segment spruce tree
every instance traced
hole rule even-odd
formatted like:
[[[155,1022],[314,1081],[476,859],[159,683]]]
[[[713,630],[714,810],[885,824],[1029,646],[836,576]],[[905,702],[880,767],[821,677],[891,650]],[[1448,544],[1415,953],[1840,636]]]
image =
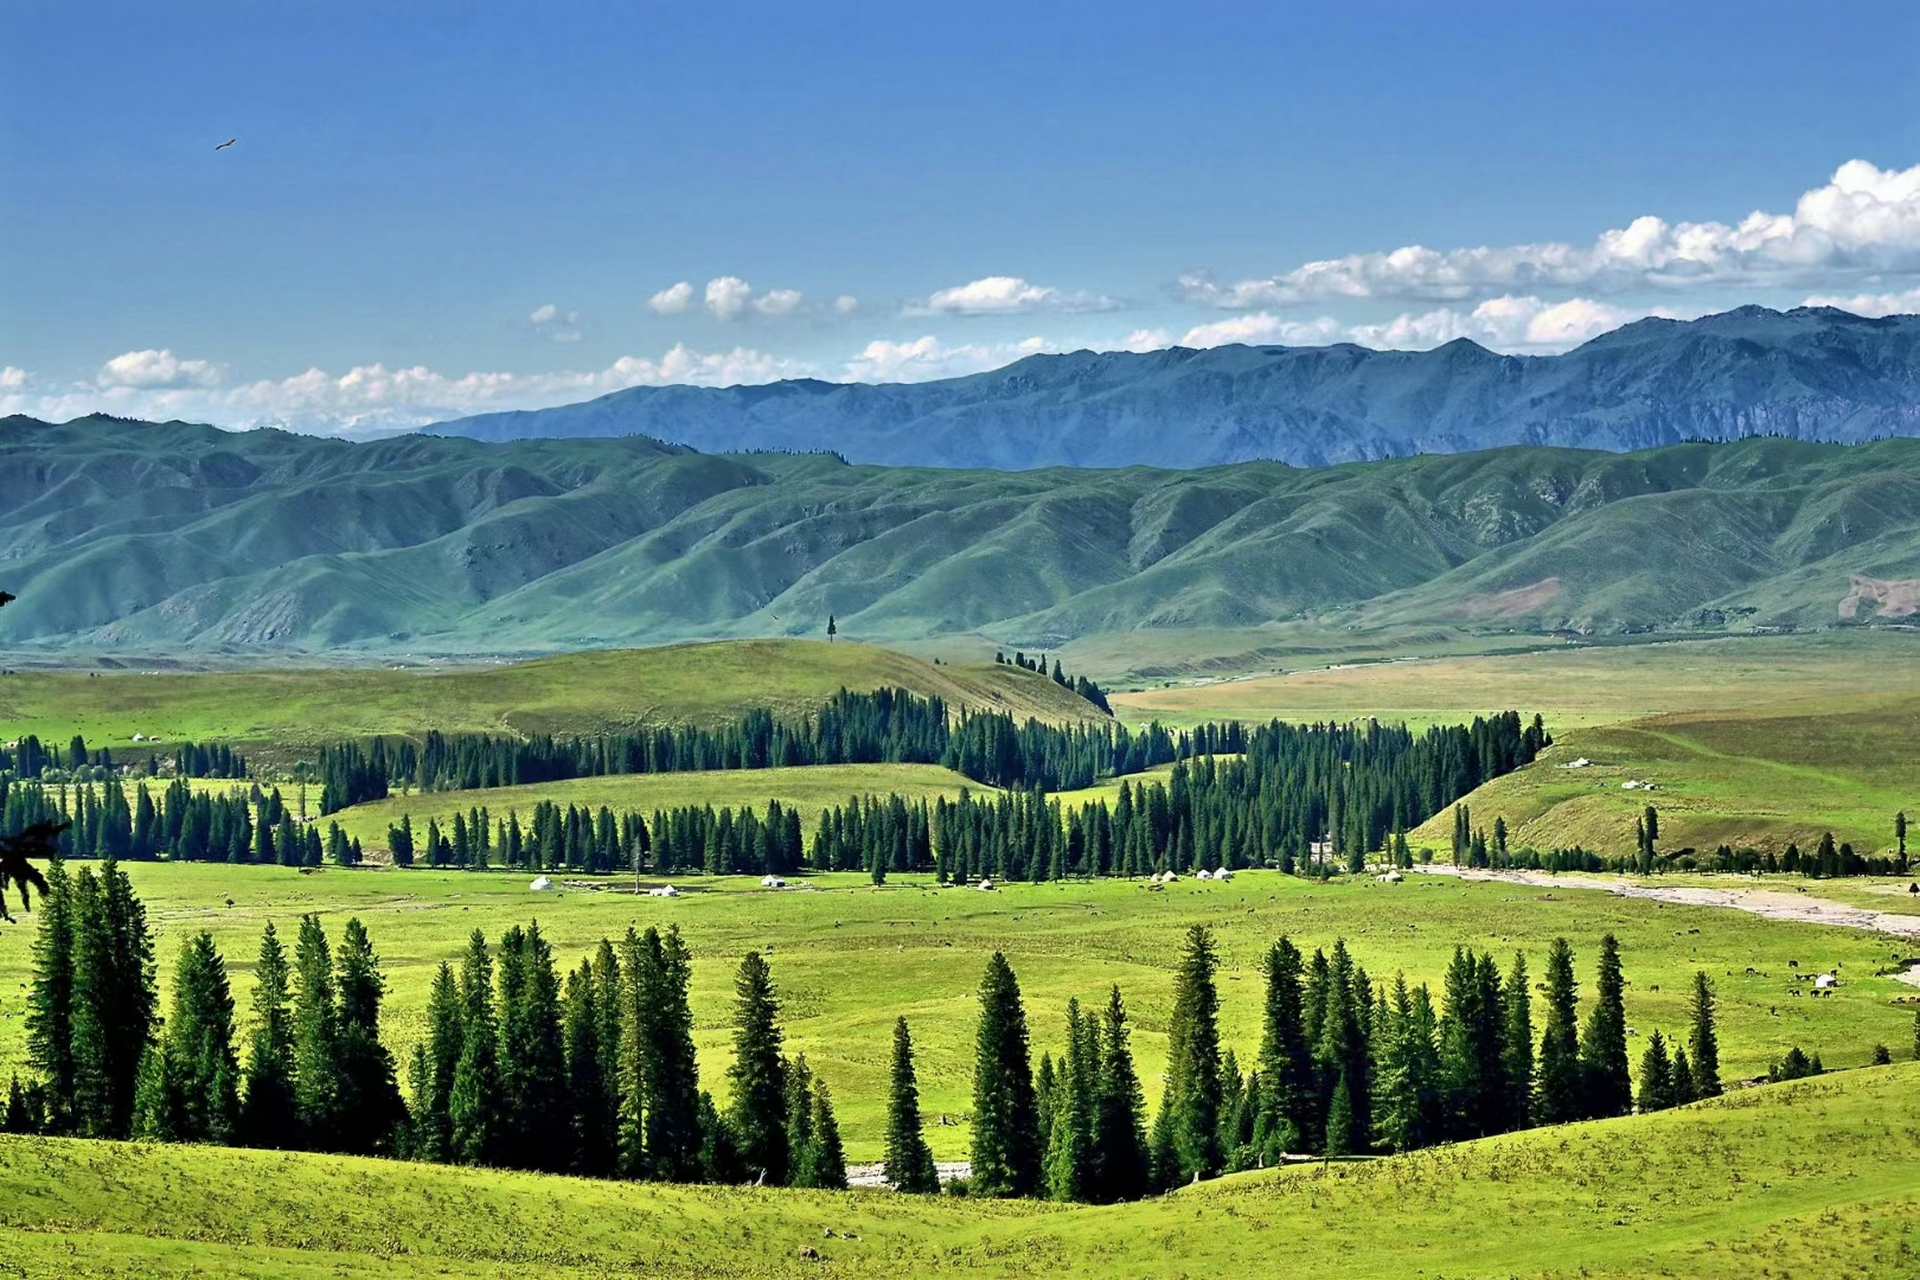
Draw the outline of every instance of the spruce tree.
[[[1587,1118],[1601,1118],[1624,1115],[1632,1108],[1632,1092],[1626,1042],[1623,977],[1617,941],[1611,933],[1603,936],[1596,986],[1596,1003],[1583,1030],[1580,1047],[1583,1111]]]
[[[573,1172],[592,1177],[610,1177],[614,1167],[614,1111],[604,1075],[599,1045],[600,1018],[591,960],[585,960],[568,975],[564,996],[564,1032],[567,1086],[566,1091],[572,1130]]]
[[[74,1106],[76,1070],[73,1054],[73,1012],[76,929],[74,892],[63,861],[56,858],[46,868],[48,891],[42,895],[38,929],[32,949],[32,974],[26,1013],[28,1059],[46,1094],[48,1127],[57,1133],[64,1128]]]
[[[505,1125],[500,1110],[497,1022],[493,993],[493,960],[483,933],[477,929],[471,934],[460,972],[461,1053],[453,1074],[448,1097],[450,1157],[454,1162],[472,1165],[496,1165],[501,1157]]]
[[[1673,1106],[1686,1105],[1700,1099],[1689,1059],[1684,1047],[1676,1043],[1673,1050],[1671,1071],[1673,1084],[1672,1090]]]
[[[292,1012],[295,1104],[306,1147],[316,1150],[333,1150],[340,1145],[345,1118],[342,1111],[343,1089],[340,1067],[338,1015],[329,943],[317,915],[303,915],[295,946]]]
[[[805,1185],[827,1190],[847,1190],[848,1182],[843,1147],[827,1084],[823,1079],[814,1083],[813,1102],[812,1139],[808,1154]]]
[[[1094,1047],[1090,1041],[1087,1020],[1083,1020],[1077,999],[1070,999],[1067,1016],[1067,1046],[1056,1085],[1051,1138],[1048,1145],[1046,1175],[1048,1196],[1061,1201],[1082,1201],[1089,1198],[1092,1169],[1092,1133],[1095,1079]]]
[[[380,1040],[379,1013],[385,983],[367,931],[357,917],[347,921],[337,962],[338,1074],[341,1089],[339,1150],[357,1154],[382,1154],[393,1150],[398,1132],[408,1116],[397,1085],[395,1061]]]
[[[1564,938],[1556,938],[1549,951],[1545,989],[1546,1014],[1537,1062],[1533,1118],[1539,1124],[1559,1124],[1581,1119],[1584,1105],[1579,1050],[1577,1015],[1577,987],[1572,949]]]
[[[1411,1151],[1439,1141],[1447,1130],[1443,1075],[1437,1040],[1437,1024],[1427,987],[1409,990],[1403,976],[1398,976],[1382,1022],[1380,1082],[1375,1097],[1375,1128],[1381,1144],[1397,1152]]]
[[[550,949],[535,923],[524,931],[516,926],[508,931],[501,943],[498,984],[499,1004],[499,1063],[504,1161],[512,1166],[551,1172],[563,1171],[573,1163],[572,1133],[565,1090],[565,1059],[560,1022],[559,992]]]
[[[1665,1037],[1656,1029],[1651,1035],[1641,1060],[1639,1089],[1637,1101],[1639,1112],[1648,1113],[1666,1109],[1675,1105],[1673,1070],[1672,1062],[1667,1051]]]
[[[97,877],[84,868],[76,879],[72,1049],[75,1073],[74,1119],[82,1136],[125,1137],[130,1133],[141,1062],[151,1040],[157,1005],[152,945],[143,910],[124,872],[110,859]]]
[[[246,1146],[289,1150],[300,1145],[299,1123],[294,1094],[293,1026],[289,1006],[289,967],[285,953],[271,921],[265,927],[255,969],[250,1048],[245,1071],[245,1089],[240,1118],[240,1136]]]
[[[987,964],[979,990],[973,1098],[972,1189],[976,1195],[999,1198],[1032,1196],[1041,1186],[1039,1117],[1032,1079],[1026,1019],[1016,978],[1001,952],[995,952]]]
[[[171,1011],[162,1034],[163,1072],[174,1078],[166,1092],[179,1109],[166,1126],[173,1131],[172,1141],[231,1143],[237,1130],[239,1071],[234,1049],[234,1004],[225,966],[209,932],[203,931],[184,943],[174,977]]]
[[[1100,1057],[1092,1127],[1092,1172],[1089,1197],[1100,1204],[1135,1199],[1147,1194],[1149,1174],[1144,1126],[1144,1100],[1129,1046],[1129,1030],[1120,988],[1113,985],[1110,994],[1098,1042]]]
[[[1318,1128],[1307,1116],[1314,1103],[1313,1061],[1304,1023],[1301,982],[1304,961],[1296,946],[1283,937],[1271,949],[1265,961],[1266,991],[1261,1046],[1257,1069],[1262,1082],[1259,1117],[1256,1121],[1256,1141],[1267,1159],[1276,1159],[1285,1152],[1302,1150],[1308,1134]]]
[[[131,1135],[140,1140],[154,1142],[178,1142],[191,1140],[186,1127],[187,1092],[182,1069],[165,1039],[149,1043],[142,1059],[136,1085]]]
[[[768,965],[758,951],[752,951],[743,960],[735,978],[734,1061],[729,1071],[732,1096],[727,1120],[745,1165],[766,1185],[785,1185],[790,1175],[790,1154],[787,1140],[786,1083],[778,1005]]]
[[[1504,1114],[1505,1127],[1512,1129],[1527,1128],[1531,1123],[1532,1099],[1534,1088],[1534,1053],[1529,976],[1524,955],[1517,950],[1502,993],[1503,1001],[1501,1043],[1504,1082],[1508,1095]]]
[[[884,1170],[884,1179],[898,1191],[919,1194],[932,1194],[939,1190],[938,1176],[932,1156],[923,1134],[915,1067],[908,1023],[903,1015],[897,1019],[894,1029]]]
[[[691,1181],[700,1174],[703,1134],[698,1112],[699,1084],[690,1005],[691,957],[675,925],[663,936],[650,927],[645,938],[644,953],[648,960],[641,977],[646,990],[644,1050],[645,1090],[645,1142],[651,1177],[674,1181]]]
[[[812,1180],[816,1171],[814,1164],[816,1158],[814,1120],[813,1075],[803,1053],[786,1064],[783,1103],[787,1119],[786,1144],[789,1155],[789,1185],[805,1188],[817,1186]]]
[[[1688,1047],[1693,1084],[1697,1096],[1704,1098],[1719,1096],[1722,1091],[1719,1069],[1717,1034],[1715,1024],[1715,1000],[1712,983],[1703,970],[1696,972],[1689,1008],[1690,1028]],[[1916,1023],[1920,1026],[1920,1014]]]
[[[1218,1134],[1221,1089],[1217,994],[1213,978],[1217,963],[1211,932],[1197,924],[1188,930],[1181,959],[1175,970],[1173,1002],[1169,1023],[1166,1091],[1178,1182],[1215,1175],[1221,1167]]]
[[[454,1080],[464,1049],[464,1011],[457,982],[450,964],[443,961],[438,967],[430,989],[426,1020],[426,1041],[418,1057],[411,1120],[410,1152],[413,1159],[444,1163],[455,1159],[449,1107]]]

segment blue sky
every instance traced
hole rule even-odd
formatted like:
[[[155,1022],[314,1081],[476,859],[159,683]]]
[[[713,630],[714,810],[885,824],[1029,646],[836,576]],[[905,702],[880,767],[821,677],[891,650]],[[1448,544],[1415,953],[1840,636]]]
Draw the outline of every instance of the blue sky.
[[[358,432],[499,407],[567,402],[639,382],[928,377],[995,366],[1034,350],[1266,341],[1425,346],[1463,335],[1507,351],[1557,351],[1635,316],[1839,298],[1862,310],[1920,310],[1920,4],[1576,4],[848,4],[101,3],[13,0],[0,6],[0,409],[63,417],[90,410]]]

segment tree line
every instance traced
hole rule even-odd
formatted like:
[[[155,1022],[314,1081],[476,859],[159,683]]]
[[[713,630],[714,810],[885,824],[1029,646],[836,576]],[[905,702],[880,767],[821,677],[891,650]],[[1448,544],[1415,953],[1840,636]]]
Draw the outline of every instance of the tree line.
[[[1071,690],[1109,715],[1112,710],[1104,690],[1096,683],[1085,676],[1072,677],[1065,673],[1057,658],[1052,665],[1051,678],[1055,684]],[[1046,676],[1048,670],[1045,655],[1041,654],[1031,659],[1022,651],[1016,651],[1010,660],[1003,651],[996,651],[995,664],[1011,665]]]
[[[38,780],[58,771],[76,779],[91,771],[114,771],[117,767],[110,748],[89,749],[82,734],[73,735],[64,753],[29,733],[8,748],[0,746],[0,773],[11,773],[16,778]],[[249,765],[245,756],[234,751],[229,745],[217,743],[205,746],[186,741],[176,746],[171,757],[175,777],[236,779],[247,777]],[[150,748],[136,767],[153,777],[159,773],[159,752]]]
[[[1665,1109],[1721,1092],[1713,987],[1703,971],[1695,976],[1685,1045],[1654,1033],[1641,1060],[1637,1095],[1629,1067],[1620,954],[1611,934],[1601,939],[1595,999],[1581,1024],[1572,947],[1556,939],[1547,957],[1542,1031],[1533,1033],[1534,992],[1521,954],[1504,976],[1492,956],[1457,947],[1438,1002],[1426,985],[1374,983],[1341,943],[1308,959],[1284,937],[1266,955],[1262,1036],[1256,1063],[1243,1073],[1233,1051],[1220,1045],[1217,953],[1207,928],[1190,929],[1176,970],[1163,1091],[1150,1126],[1128,1043],[1129,1030],[1119,987],[1111,989],[1104,1012],[1083,1013],[1076,1000],[1067,1005],[1064,1052],[1032,1069],[1027,1022],[1016,978],[1002,955],[994,954],[981,981],[975,1058],[971,1192],[1110,1203],[1301,1155],[1338,1156],[1401,1151],[1537,1126]]]
[[[98,869],[53,863],[34,947],[27,1025],[31,1082],[12,1081],[4,1122],[11,1131],[329,1151],[627,1179],[844,1188],[845,1160],[829,1087],[784,1043],[780,1001],[766,957],[750,951],[736,970],[726,1107],[700,1087],[689,998],[692,957],[676,928],[637,930],[601,943],[563,976],[537,923],[509,928],[494,946],[476,929],[457,966],[443,962],[433,977],[424,1037],[406,1062],[407,1092],[379,1027],[386,980],[366,929],[349,919],[335,945],[316,915],[303,916],[290,954],[268,923],[257,956],[249,1026],[240,1028],[226,963],[206,931],[183,941],[166,1016],[161,1017],[147,916],[118,862]],[[1503,974],[1492,956],[1457,947],[1437,1000],[1426,985],[1374,983],[1341,941],[1309,958],[1284,937],[1267,952],[1259,1054],[1247,1071],[1219,1038],[1218,954],[1209,930],[1193,926],[1176,965],[1163,1090],[1150,1124],[1120,988],[1096,1011],[1068,1002],[1062,1052],[1034,1063],[1018,979],[1002,953],[989,958],[978,990],[971,1118],[971,1194],[1117,1202],[1293,1156],[1396,1152],[1540,1125],[1662,1109],[1720,1092],[1713,985],[1696,973],[1685,1044],[1651,1035],[1635,1082],[1629,1069],[1621,955],[1611,934],[1601,939],[1594,999],[1581,1022],[1572,948],[1561,938],[1548,951],[1539,1035],[1524,955]],[[886,1179],[903,1191],[932,1192],[940,1186],[924,1136],[910,1031],[904,1017],[893,1025],[885,1151]],[[1782,1079],[1819,1069],[1796,1050],[1774,1069]]]
[[[135,783],[130,791],[118,778],[74,785],[12,780],[0,774],[0,836],[11,836],[43,822],[63,827],[56,840],[63,857],[113,858],[132,861],[168,860],[318,866],[324,861],[348,867],[363,861],[362,845],[331,822],[324,833],[286,802],[278,788],[263,789],[257,784],[223,793],[192,790],[184,779],[174,778],[156,796],[144,780]]]

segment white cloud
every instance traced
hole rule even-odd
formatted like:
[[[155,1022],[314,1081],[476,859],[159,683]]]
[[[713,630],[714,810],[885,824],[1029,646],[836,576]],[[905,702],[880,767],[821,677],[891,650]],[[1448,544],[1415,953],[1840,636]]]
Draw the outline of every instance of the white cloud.
[[[677,315],[685,312],[691,304],[694,293],[694,287],[690,282],[680,281],[653,294],[647,304],[657,313],[663,315]]]
[[[798,291],[790,289],[774,289],[754,300],[753,305],[756,311],[763,315],[776,318],[790,314],[800,306],[803,295]]]
[[[991,276],[935,292],[923,301],[910,303],[903,309],[905,314],[916,316],[942,315],[965,316],[1012,314],[1038,312],[1087,312],[1119,309],[1123,304],[1115,299],[1099,295],[1066,292],[1055,288],[1035,285],[1019,277]]]
[[[581,314],[578,310],[570,310],[563,313],[555,304],[546,304],[534,310],[529,317],[538,332],[547,335],[553,342],[568,343],[580,341],[583,336],[580,326]]]
[[[1425,350],[1464,337],[1495,350],[1516,353],[1562,352],[1629,322],[1652,314],[1675,316],[1671,309],[1626,309],[1580,297],[1552,304],[1536,297],[1509,295],[1487,300],[1468,310],[1443,307],[1417,313],[1409,312],[1379,323],[1345,324],[1329,316],[1303,321],[1291,320],[1266,311],[1249,313],[1193,327],[1176,344],[1201,349],[1233,343],[1320,346],[1345,342],[1382,349]]]
[[[1013,343],[948,345],[930,334],[908,342],[875,340],[843,365],[842,376],[849,381],[880,382],[916,382],[963,375],[997,368],[1028,355],[1062,350],[1058,345],[1036,335]]]
[[[1850,296],[1820,295],[1808,297],[1803,305],[1814,307],[1832,307],[1869,317],[1882,317],[1890,315],[1920,313],[1920,287],[1905,292],[1874,294],[1857,294]]]
[[[155,388],[211,387],[222,381],[222,371],[218,365],[202,360],[181,360],[168,349],[148,349],[124,353],[106,361],[95,379],[102,387]]]
[[[751,286],[745,281],[735,276],[724,276],[709,281],[706,286],[704,296],[706,308],[714,317],[723,321],[732,321],[744,314],[752,295]]]
[[[1920,165],[1903,171],[1883,170],[1857,159],[1839,167],[1828,184],[1802,194],[1791,215],[1755,211],[1738,222],[1668,222],[1651,214],[1599,234],[1589,246],[1555,242],[1438,251],[1418,245],[1307,263],[1278,276],[1221,283],[1200,272],[1182,276],[1178,286],[1187,299],[1234,310],[1360,298],[1397,298],[1457,301],[1511,292],[1563,288],[1606,292],[1713,285],[1782,285],[1829,282],[1866,273],[1920,274]]]
[[[26,370],[9,365],[0,368],[0,392],[13,392],[23,389],[27,384],[29,376]]]
[[[833,308],[836,313],[844,316],[853,314],[859,310],[860,306],[859,300],[855,297],[850,295],[840,295],[834,300]]]
[[[536,325],[541,325],[552,322],[558,315],[558,309],[556,305],[549,303],[535,309],[529,317],[531,322]]]

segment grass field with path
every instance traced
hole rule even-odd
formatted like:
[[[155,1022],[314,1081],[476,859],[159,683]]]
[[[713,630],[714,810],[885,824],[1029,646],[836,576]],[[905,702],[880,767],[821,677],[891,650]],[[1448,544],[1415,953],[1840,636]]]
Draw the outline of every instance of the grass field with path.
[[[538,1280],[630,1273],[748,1279],[825,1273],[857,1277],[1118,1275],[1173,1280],[1226,1275],[1335,1275],[1370,1280],[1481,1276],[1536,1277],[1876,1280],[1912,1274],[1920,1226],[1920,1131],[1909,1104],[1920,1070],[1911,1063],[1756,1089],[1677,1110],[1494,1138],[1363,1163],[1310,1165],[1238,1175],[1130,1206],[1076,1207],[898,1195],[635,1185],[317,1155],[0,1137],[0,1223],[8,1229],[0,1266],[21,1277],[283,1277],[287,1280],[515,1276]]]
[[[1756,1075],[1794,1043],[1837,1065],[1866,1062],[1875,1043],[1911,1044],[1915,989],[1876,972],[1893,967],[1900,945],[1870,933],[1759,919],[1739,912],[1623,900],[1608,894],[1414,878],[1400,885],[1345,879],[1324,885],[1271,872],[1246,872],[1228,885],[1182,881],[1160,891],[1129,881],[935,889],[927,876],[898,877],[878,889],[856,874],[822,876],[778,892],[747,878],[677,878],[686,894],[671,901],[618,892],[626,880],[533,893],[527,874],[327,869],[308,875],[277,867],[136,863],[129,868],[155,929],[163,990],[184,937],[210,929],[234,974],[238,1007],[246,1010],[261,927],[271,919],[289,942],[301,913],[319,912],[335,938],[350,915],[366,923],[389,980],[383,1035],[402,1058],[421,1035],[430,976],[441,960],[454,961],[474,928],[496,941],[507,927],[537,918],[563,966],[574,966],[601,936],[617,937],[630,925],[678,923],[696,958],[692,998],[703,1083],[723,1094],[734,967],[749,948],[768,952],[784,1004],[790,1050],[804,1051],[832,1086],[853,1161],[879,1158],[891,1020],[904,1013],[915,1029],[930,1142],[941,1159],[967,1152],[975,988],[987,955],[1005,951],[1024,989],[1036,1051],[1060,1048],[1067,998],[1093,1004],[1118,982],[1136,1024],[1136,1050],[1150,1099],[1157,1098],[1175,959],[1186,926],[1205,922],[1220,942],[1223,1040],[1250,1065],[1258,1049],[1263,954],[1282,933],[1310,950],[1343,938],[1376,981],[1400,971],[1438,987],[1455,944],[1493,949],[1503,968],[1523,949],[1537,982],[1554,936],[1574,942],[1582,984],[1591,983],[1600,934],[1614,931],[1624,950],[1633,1053],[1653,1029],[1683,1030],[1687,982],[1701,968],[1719,984],[1723,1064],[1728,1078]],[[33,922],[0,928],[0,1073],[22,1064],[24,1004]],[[1792,959],[1803,976],[1838,966],[1844,984],[1829,998],[1794,997]]]

